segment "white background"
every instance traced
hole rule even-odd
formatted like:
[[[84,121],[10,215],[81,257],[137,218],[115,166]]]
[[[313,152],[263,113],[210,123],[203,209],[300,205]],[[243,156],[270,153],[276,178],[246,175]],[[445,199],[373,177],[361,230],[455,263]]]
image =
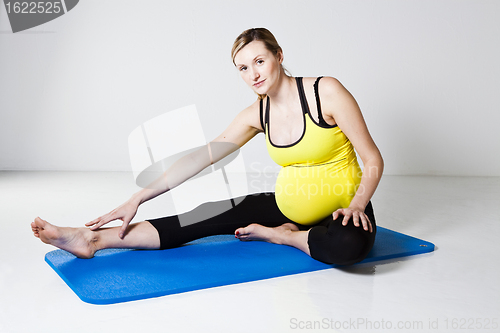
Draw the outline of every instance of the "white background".
[[[5,8],[0,9],[0,170],[67,170],[130,171],[127,142],[130,132],[145,121],[163,113],[187,105],[196,103],[207,139],[211,140],[224,130],[237,113],[257,98],[239,77],[231,62],[230,51],[233,41],[240,32],[251,27],[268,27],[275,35],[285,52],[285,65],[294,76],[333,76],[339,79],[356,98],[386,162],[385,173],[391,175],[433,175],[500,176],[499,94],[500,90],[500,2],[479,0],[379,1],[163,1],[84,0],[64,16],[35,28],[15,34],[11,32]],[[265,149],[262,133],[242,149],[249,173],[275,167]]]
[[[465,332],[454,324],[500,322],[499,254],[500,210],[498,203],[500,184],[499,136],[500,48],[500,1],[469,0],[319,1],[178,1],[82,0],[71,12],[49,23],[13,35],[4,8],[0,4],[0,170],[56,170],[52,172],[0,172],[0,332],[156,332],[304,332],[290,326],[292,317],[301,321],[366,319],[375,322],[423,322],[423,329],[407,329],[403,332]],[[371,131],[385,158],[387,175],[373,199],[378,225],[435,243],[436,251],[427,255],[295,275],[106,306],[84,304],[42,259],[55,248],[35,239],[28,225],[36,215],[62,226],[80,226],[124,202],[136,188],[126,172],[61,172],[57,170],[130,171],[127,142],[130,132],[145,121],[179,107],[196,103],[208,141],[222,131],[239,111],[256,99],[231,65],[230,50],[234,38],[247,27],[269,27],[285,50],[285,64],[294,76],[336,76],[358,100]],[[260,135],[243,149],[249,171],[276,170]],[[169,193],[143,204],[135,220],[168,215]],[[498,177],[437,177],[433,175],[492,176]]]

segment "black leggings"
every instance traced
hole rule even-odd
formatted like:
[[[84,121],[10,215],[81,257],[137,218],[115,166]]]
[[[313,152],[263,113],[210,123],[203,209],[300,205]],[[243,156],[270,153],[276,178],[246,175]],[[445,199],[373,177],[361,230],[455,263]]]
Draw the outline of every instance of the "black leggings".
[[[373,247],[376,231],[376,225],[371,202],[366,206],[365,213],[369,218],[373,228],[373,233],[364,230],[362,226],[355,227],[351,218],[347,226],[342,226],[343,215],[334,220],[331,215],[314,225],[307,226],[295,223],[283,215],[276,204],[274,193],[266,193],[252,194],[242,198],[235,199],[236,202],[242,201],[230,210],[220,209],[223,213],[194,224],[183,226],[179,222],[184,214],[194,214],[198,216],[203,216],[203,211],[216,211],[218,205],[227,205],[227,201],[204,203],[188,213],[148,220],[158,231],[161,245],[160,249],[172,248],[191,241],[208,236],[223,234],[234,234],[234,230],[252,223],[257,223],[267,227],[276,227],[286,223],[292,223],[298,226],[300,230],[309,230],[308,241],[311,257],[324,263],[342,265],[350,265],[363,260]]]

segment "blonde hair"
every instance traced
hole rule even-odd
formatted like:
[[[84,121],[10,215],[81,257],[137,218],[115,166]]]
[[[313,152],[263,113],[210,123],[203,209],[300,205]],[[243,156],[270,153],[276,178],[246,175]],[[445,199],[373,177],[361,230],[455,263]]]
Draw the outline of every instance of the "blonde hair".
[[[274,55],[277,57],[279,53],[282,53],[282,49],[274,36],[268,29],[264,28],[252,28],[244,31],[235,39],[231,52],[231,55],[233,63],[236,67],[235,61],[235,57],[238,52],[247,45],[253,41],[262,41],[267,49]],[[281,64],[281,70],[285,73],[289,73]],[[267,96],[265,95],[257,94],[261,100]]]

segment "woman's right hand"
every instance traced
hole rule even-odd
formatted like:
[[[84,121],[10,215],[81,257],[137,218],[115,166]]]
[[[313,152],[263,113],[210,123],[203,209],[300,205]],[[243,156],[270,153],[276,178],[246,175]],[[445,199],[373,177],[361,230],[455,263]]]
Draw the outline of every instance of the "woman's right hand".
[[[119,236],[122,240],[124,238],[126,230],[129,224],[136,214],[138,209],[139,204],[135,201],[131,199],[109,213],[97,218],[92,221],[85,224],[85,226],[90,227],[91,230],[95,230],[112,221],[117,220],[122,220],[123,222],[121,227],[119,231]]]

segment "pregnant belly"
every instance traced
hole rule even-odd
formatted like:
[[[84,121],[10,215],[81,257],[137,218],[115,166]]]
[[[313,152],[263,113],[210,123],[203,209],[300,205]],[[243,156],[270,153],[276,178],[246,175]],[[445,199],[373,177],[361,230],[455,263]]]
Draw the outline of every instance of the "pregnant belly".
[[[340,170],[333,170],[324,166],[313,166],[301,167],[287,166],[282,168],[277,178],[275,193],[277,204],[282,213],[290,219],[298,223],[305,225],[312,225],[324,219],[338,209],[348,207],[355,194],[360,182],[361,176],[361,170],[357,163]]]

